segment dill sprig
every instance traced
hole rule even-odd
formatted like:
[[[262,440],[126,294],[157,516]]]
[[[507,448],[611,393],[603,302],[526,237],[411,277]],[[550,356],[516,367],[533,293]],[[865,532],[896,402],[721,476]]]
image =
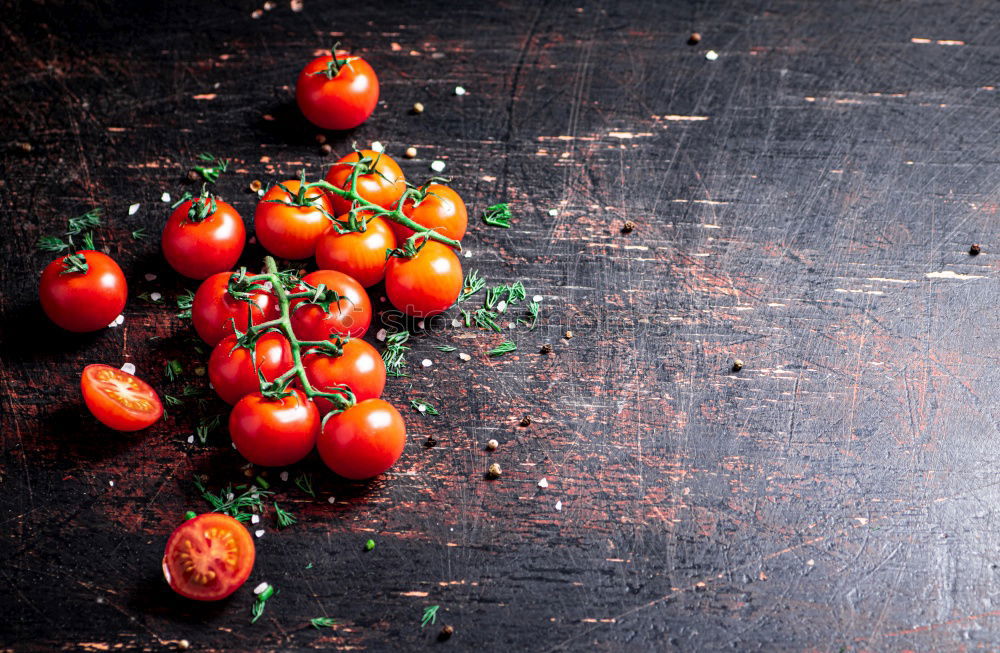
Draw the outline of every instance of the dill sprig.
[[[218,158],[209,153],[201,153],[196,158],[211,165],[196,166],[192,169],[198,173],[209,183],[215,183],[218,179],[220,175],[228,170],[229,160]]]
[[[495,312],[484,308],[480,308],[472,315],[473,319],[477,325],[482,328],[488,328],[498,333],[502,333],[502,329],[496,321],[499,315]]]
[[[262,513],[265,507],[263,501],[274,493],[245,485],[227,486],[217,495],[209,491],[199,479],[195,477],[194,484],[201,494],[202,498],[212,506],[213,511],[228,515],[244,523],[250,522],[253,513]]]
[[[157,299],[152,299],[150,292],[145,292],[138,295],[139,298],[145,301],[152,303],[162,303],[162,296]]]
[[[63,235],[66,239],[56,236],[42,236],[37,243],[38,249],[49,252],[61,252],[73,248],[73,237],[83,234],[82,237],[85,249],[94,249],[94,245],[91,230],[101,226],[100,209],[96,208],[78,216],[67,220],[67,229]]]
[[[446,353],[450,353],[456,351],[456,347],[449,345],[441,345],[434,347],[442,352]]]
[[[388,376],[395,377],[402,377],[407,376],[405,372],[406,364],[405,355],[411,348],[403,344],[408,341],[410,335],[406,330],[391,334],[386,337],[386,346],[382,353],[382,357],[386,367],[386,372]]]
[[[195,434],[198,438],[201,444],[206,444],[209,434],[219,428],[221,421],[221,416],[217,414],[209,417],[203,417],[195,429]]]
[[[529,319],[521,318],[517,321],[528,326],[529,330],[533,330],[537,325],[540,309],[540,303],[532,301],[527,305],[528,317]]]
[[[510,340],[505,342],[492,349],[486,353],[492,357],[498,357],[516,350],[517,348],[516,344]]]
[[[290,513],[280,508],[277,502],[273,503],[277,520],[277,527],[280,529],[293,525],[297,522],[296,518]]]
[[[176,301],[176,305],[181,310],[176,316],[180,318],[191,318],[191,310],[195,293],[187,288],[183,293],[177,296]]]
[[[302,474],[296,478],[295,485],[307,494],[315,498],[316,494],[312,485],[312,476],[307,474]]]
[[[507,203],[499,203],[488,207],[484,212],[482,216],[482,221],[488,225],[504,228],[510,228],[510,221],[513,216]]]
[[[421,621],[421,628],[422,628],[429,624],[436,624],[436,616],[440,607],[438,604],[425,608]]]
[[[147,234],[146,233],[145,228],[140,228],[131,232],[131,237],[135,240],[140,240],[146,238]]]
[[[325,627],[333,627],[335,623],[334,619],[326,617],[322,617],[318,618],[314,618],[309,621],[314,628],[319,629]]]
[[[182,374],[183,370],[181,363],[177,360],[169,360],[165,367],[164,374],[169,381],[173,381]]]
[[[410,400],[410,404],[413,409],[421,413],[428,415],[439,415],[439,411],[430,403],[423,400],[414,399]]]
[[[170,395],[165,394],[163,397],[164,403],[168,406],[179,406],[183,404],[183,402],[180,398]]]
[[[257,596],[251,611],[251,618],[250,623],[253,624],[262,616],[266,603],[277,591],[269,584],[266,589]]]
[[[486,284],[486,279],[479,276],[479,270],[470,270],[467,274],[465,278],[462,291],[457,300],[457,303],[461,303],[482,289]]]

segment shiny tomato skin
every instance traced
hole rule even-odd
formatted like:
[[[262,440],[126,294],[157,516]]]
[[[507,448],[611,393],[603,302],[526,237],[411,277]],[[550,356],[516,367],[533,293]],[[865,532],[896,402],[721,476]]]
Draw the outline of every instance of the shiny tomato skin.
[[[405,177],[399,165],[387,154],[368,150],[359,150],[346,155],[333,164],[324,179],[332,185],[344,189],[350,189],[349,179],[354,166],[347,165],[367,157],[372,160],[373,171],[358,176],[357,189],[359,195],[369,202],[388,209],[395,205],[406,189]],[[340,216],[346,214],[352,207],[350,201],[331,192],[330,196],[335,215]]]
[[[280,399],[265,399],[258,391],[247,395],[236,403],[230,415],[229,424],[230,435],[238,451],[251,463],[267,467],[290,465],[303,459],[314,447],[320,426],[320,416],[316,405],[299,390],[291,389],[292,394]]]
[[[358,402],[368,399],[381,397],[386,381],[386,370],[385,365],[378,351],[368,343],[359,339],[351,339],[343,344],[343,355],[338,357],[315,354],[306,355],[303,360],[307,377],[313,388],[320,391],[337,392],[332,386],[340,384],[349,386]],[[313,399],[323,416],[334,407],[329,400],[321,398]]]
[[[376,73],[364,59],[338,50],[338,59],[348,59],[349,63],[344,65],[331,80],[325,73],[332,57],[328,55],[315,58],[306,65],[300,73],[296,85],[296,100],[301,111],[310,122],[323,129],[344,130],[358,126],[370,116],[377,104],[379,93],[379,83]]]
[[[112,429],[126,432],[140,430],[148,427],[160,419],[163,413],[162,404],[155,390],[142,380],[117,368],[101,364],[91,364],[84,368],[81,378],[81,389],[85,403],[92,414],[101,422]]]
[[[255,546],[248,530],[235,518],[218,513],[206,513],[185,521],[174,530],[167,542],[162,562],[163,574],[171,588],[178,594],[187,598],[202,601],[215,601],[228,597],[246,582],[253,568],[255,560]]]
[[[220,398],[232,405],[246,395],[259,390],[260,386],[257,370],[261,372],[266,380],[272,381],[293,367],[293,359],[289,342],[285,336],[276,332],[268,332],[260,337],[255,344],[255,365],[249,349],[241,347],[236,347],[237,339],[236,335],[229,335],[217,344],[213,350],[208,363],[208,375],[213,388]]]
[[[39,286],[39,296],[42,307],[49,319],[62,328],[74,332],[89,332],[105,328],[120,315],[125,306],[127,297],[127,284],[121,269],[111,257],[93,250],[80,250],[79,254],[86,260],[88,269],[86,273],[66,272],[62,256],[51,262],[43,271]]]
[[[385,218],[377,217],[367,221],[366,231],[341,234],[331,228],[318,241],[315,252],[317,264],[320,268],[339,271],[354,278],[366,288],[376,284],[384,278],[386,263],[386,250],[396,249],[396,239]]]
[[[193,221],[187,216],[192,204],[208,201],[202,198],[181,202],[169,217],[162,234],[162,247],[165,258],[174,270],[187,277],[202,280],[214,274],[231,269],[240,257],[246,241],[246,231],[241,217],[231,205],[221,200],[216,199],[216,211],[201,221]]]
[[[320,305],[306,303],[303,299],[293,300],[290,307],[291,313],[290,319],[294,332],[299,339],[316,341],[329,339],[331,334],[359,338],[367,332],[372,318],[372,306],[367,293],[358,281],[347,275],[334,270],[318,270],[305,276],[302,280],[317,288],[321,284],[338,293],[341,298],[339,304],[330,303],[330,312],[324,311]]]
[[[442,184],[432,183],[426,187],[426,195],[419,203],[409,200],[403,205],[403,211],[406,216],[422,226],[436,229],[437,233],[454,240],[459,241],[465,236],[468,222],[467,208],[461,197],[451,188]],[[392,221],[392,228],[399,243],[414,234],[413,230]]]
[[[458,258],[450,248],[435,241],[427,241],[413,259],[391,257],[387,264],[385,283],[387,297],[396,308],[413,317],[426,318],[442,312],[454,304],[463,287],[462,267]]]
[[[271,200],[290,201],[293,197],[276,184],[262,197],[256,208],[254,223],[255,232],[259,242],[266,250],[277,257],[296,260],[313,256],[317,242],[330,226],[329,216],[332,209],[327,194],[320,190],[309,191],[305,197],[311,202],[308,206],[291,206]],[[299,180],[290,180],[282,183],[291,193],[297,193],[302,185]]]
[[[259,324],[279,317],[280,309],[277,299],[271,294],[262,289],[253,294],[253,306],[244,301],[233,298],[227,291],[232,272],[220,272],[203,281],[196,292],[192,305],[192,321],[199,336],[208,344],[214,347],[226,336],[233,333],[230,318],[235,319],[236,325],[241,331],[245,331],[251,320],[253,324]]]
[[[405,446],[406,430],[402,416],[392,405],[381,399],[367,399],[328,419],[317,441],[317,450],[324,463],[333,471],[343,477],[354,480],[361,480],[376,476],[386,471],[398,460]]]

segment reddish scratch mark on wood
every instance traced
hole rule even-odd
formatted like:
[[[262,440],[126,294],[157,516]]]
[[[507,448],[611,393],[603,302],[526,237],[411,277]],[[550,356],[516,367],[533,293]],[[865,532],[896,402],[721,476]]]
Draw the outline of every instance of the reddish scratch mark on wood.
[[[205,94],[198,94],[193,96],[193,100],[213,100],[217,98],[217,94],[213,93],[209,93]]]

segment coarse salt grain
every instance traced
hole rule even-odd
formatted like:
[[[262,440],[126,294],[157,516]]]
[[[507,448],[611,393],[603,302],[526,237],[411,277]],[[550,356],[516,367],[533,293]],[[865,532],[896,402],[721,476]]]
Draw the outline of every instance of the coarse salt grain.
[[[714,61],[718,59],[719,57],[718,53],[713,50],[709,50],[705,55],[706,59],[710,61]]]
[[[431,170],[437,172],[441,172],[445,169],[446,165],[444,161],[438,160],[434,160],[430,165]]]
[[[150,293],[150,299],[155,302],[160,300],[162,298],[162,294],[158,292],[154,292]]]
[[[456,318],[452,320],[452,326],[457,328],[462,326],[462,321]]]
[[[472,252],[468,250],[464,253],[464,257],[467,258],[471,258],[472,254]]]
[[[286,471],[282,471],[279,476],[282,482],[287,481],[289,477],[289,473]]]
[[[120,325],[124,323],[125,319],[125,315],[121,314],[116,318],[115,323],[116,325]]]
[[[459,358],[464,361],[468,361],[471,360],[471,356],[469,354],[462,352],[464,353],[459,353]]]
[[[385,341],[387,336],[387,332],[386,329],[382,328],[376,334],[376,339],[379,341]]]
[[[259,595],[263,593],[270,585],[266,582],[262,582],[254,588],[253,592],[255,595]]]
[[[537,303],[543,301],[543,296],[539,295],[536,295],[532,297],[533,301]]]
[[[555,507],[555,508],[557,511],[561,511],[562,509],[562,504],[561,500],[560,500],[556,502]]]
[[[505,300],[501,300],[496,306],[496,310],[501,313],[505,311],[507,309],[508,305],[508,304]]]
[[[425,321],[423,320],[421,320],[417,322],[417,328],[423,330],[425,327]]]
[[[153,273],[145,273],[144,277],[146,281],[153,281],[157,279],[157,275]]]
[[[461,86],[456,86],[454,90],[455,95],[460,96],[464,96],[467,92],[465,88]]]
[[[129,215],[133,215],[138,211],[140,207],[140,203],[136,203],[129,206],[128,213]]]
[[[227,502],[230,502],[234,500],[234,494],[232,493],[227,493]]]
[[[516,326],[514,322],[509,322],[508,324],[508,328],[511,329],[515,329]]]
[[[251,517],[251,522],[252,524],[256,524],[260,522],[260,516],[254,513]]]
[[[328,496],[328,503],[333,504],[335,503],[336,499],[334,496],[330,496],[329,498]]]
[[[262,537],[265,533],[265,529],[259,529],[255,531],[255,536],[258,538]]]
[[[194,435],[190,435],[189,437],[188,435],[187,441],[189,444],[193,444],[194,442]]]
[[[422,404],[419,404],[417,408],[418,412],[425,413],[427,409],[426,410],[426,405]]]
[[[127,362],[122,365],[120,369],[124,372],[128,374],[135,374],[136,368],[134,364],[130,362]]]
[[[370,150],[377,152],[384,152],[384,147],[382,143],[378,141],[371,142]]]
[[[114,482],[112,479],[110,482],[109,480],[109,485],[112,487],[114,487]]]
[[[161,196],[161,198],[160,198],[162,202],[169,202],[171,201],[171,197],[169,192],[164,192]]]
[[[558,210],[554,208],[548,210],[548,214],[551,216],[557,216],[558,214]]]
[[[432,361],[429,359],[423,359],[421,363],[422,367],[429,367],[432,365]]]
[[[547,488],[549,485],[547,479],[543,477],[539,482],[538,480],[538,487],[543,488]]]

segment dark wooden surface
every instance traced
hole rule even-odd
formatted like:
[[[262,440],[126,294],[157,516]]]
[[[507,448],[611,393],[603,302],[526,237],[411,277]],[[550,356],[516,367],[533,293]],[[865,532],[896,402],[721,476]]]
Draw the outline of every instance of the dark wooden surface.
[[[186,638],[196,650],[420,649],[491,650],[953,650],[1000,647],[1000,557],[996,543],[1000,358],[997,354],[1000,10],[991,2],[616,2],[324,3],[308,0],[298,14],[285,1],[256,19],[254,3],[12,3],[0,23],[0,174],[2,333],[0,487],[0,650],[165,650]],[[473,223],[465,263],[494,280],[519,279],[545,298],[541,328],[514,332],[520,351],[494,361],[484,355],[500,336],[453,328],[415,338],[410,379],[391,381],[386,395],[400,406],[418,396],[441,406],[439,419],[407,412],[410,442],[394,471],[365,486],[330,479],[313,458],[292,470],[317,474],[317,500],[277,480],[280,502],[299,516],[299,524],[277,533],[269,513],[249,586],[219,605],[194,605],[176,598],[161,580],[159,562],[166,537],[187,509],[204,510],[190,479],[208,473],[211,488],[242,480],[242,462],[219,432],[204,446],[185,442],[195,420],[185,408],[138,436],[110,434],[82,409],[76,385],[83,364],[132,362],[164,392],[163,363],[181,356],[189,373],[199,358],[184,347],[191,326],[135,295],[194,287],[165,268],[156,237],[168,211],[160,193],[180,194],[194,154],[207,150],[236,162],[216,187],[250,220],[249,180],[274,181],[328,165],[291,101],[295,75],[306,60],[337,37],[366,56],[380,73],[383,101],[367,125],[330,139],[336,153],[379,139],[393,156],[415,144],[421,156],[402,165],[411,179],[429,175],[429,160],[441,157],[473,212],[508,199],[518,218],[509,232]],[[46,324],[36,303],[36,277],[49,258],[32,250],[36,238],[93,205],[104,207],[109,225],[99,237],[126,270],[132,293],[122,327],[71,337]],[[257,625],[248,625],[252,587],[264,580],[280,590]],[[424,607],[442,605],[437,627],[418,627]],[[467,364],[432,347],[451,343],[474,356]],[[337,627],[317,632],[308,619],[334,617]],[[451,642],[434,641],[442,622],[456,627]],[[493,460],[505,470],[497,482],[483,479]],[[155,236],[134,242],[128,234],[140,226]],[[261,249],[249,246],[243,262],[258,263]],[[407,113],[414,100],[428,106],[422,117]],[[482,449],[489,437],[502,443],[492,455]],[[728,371],[735,356],[747,364],[737,375]],[[637,223],[633,234],[618,233],[626,218]],[[548,341],[555,355],[534,353]]]

